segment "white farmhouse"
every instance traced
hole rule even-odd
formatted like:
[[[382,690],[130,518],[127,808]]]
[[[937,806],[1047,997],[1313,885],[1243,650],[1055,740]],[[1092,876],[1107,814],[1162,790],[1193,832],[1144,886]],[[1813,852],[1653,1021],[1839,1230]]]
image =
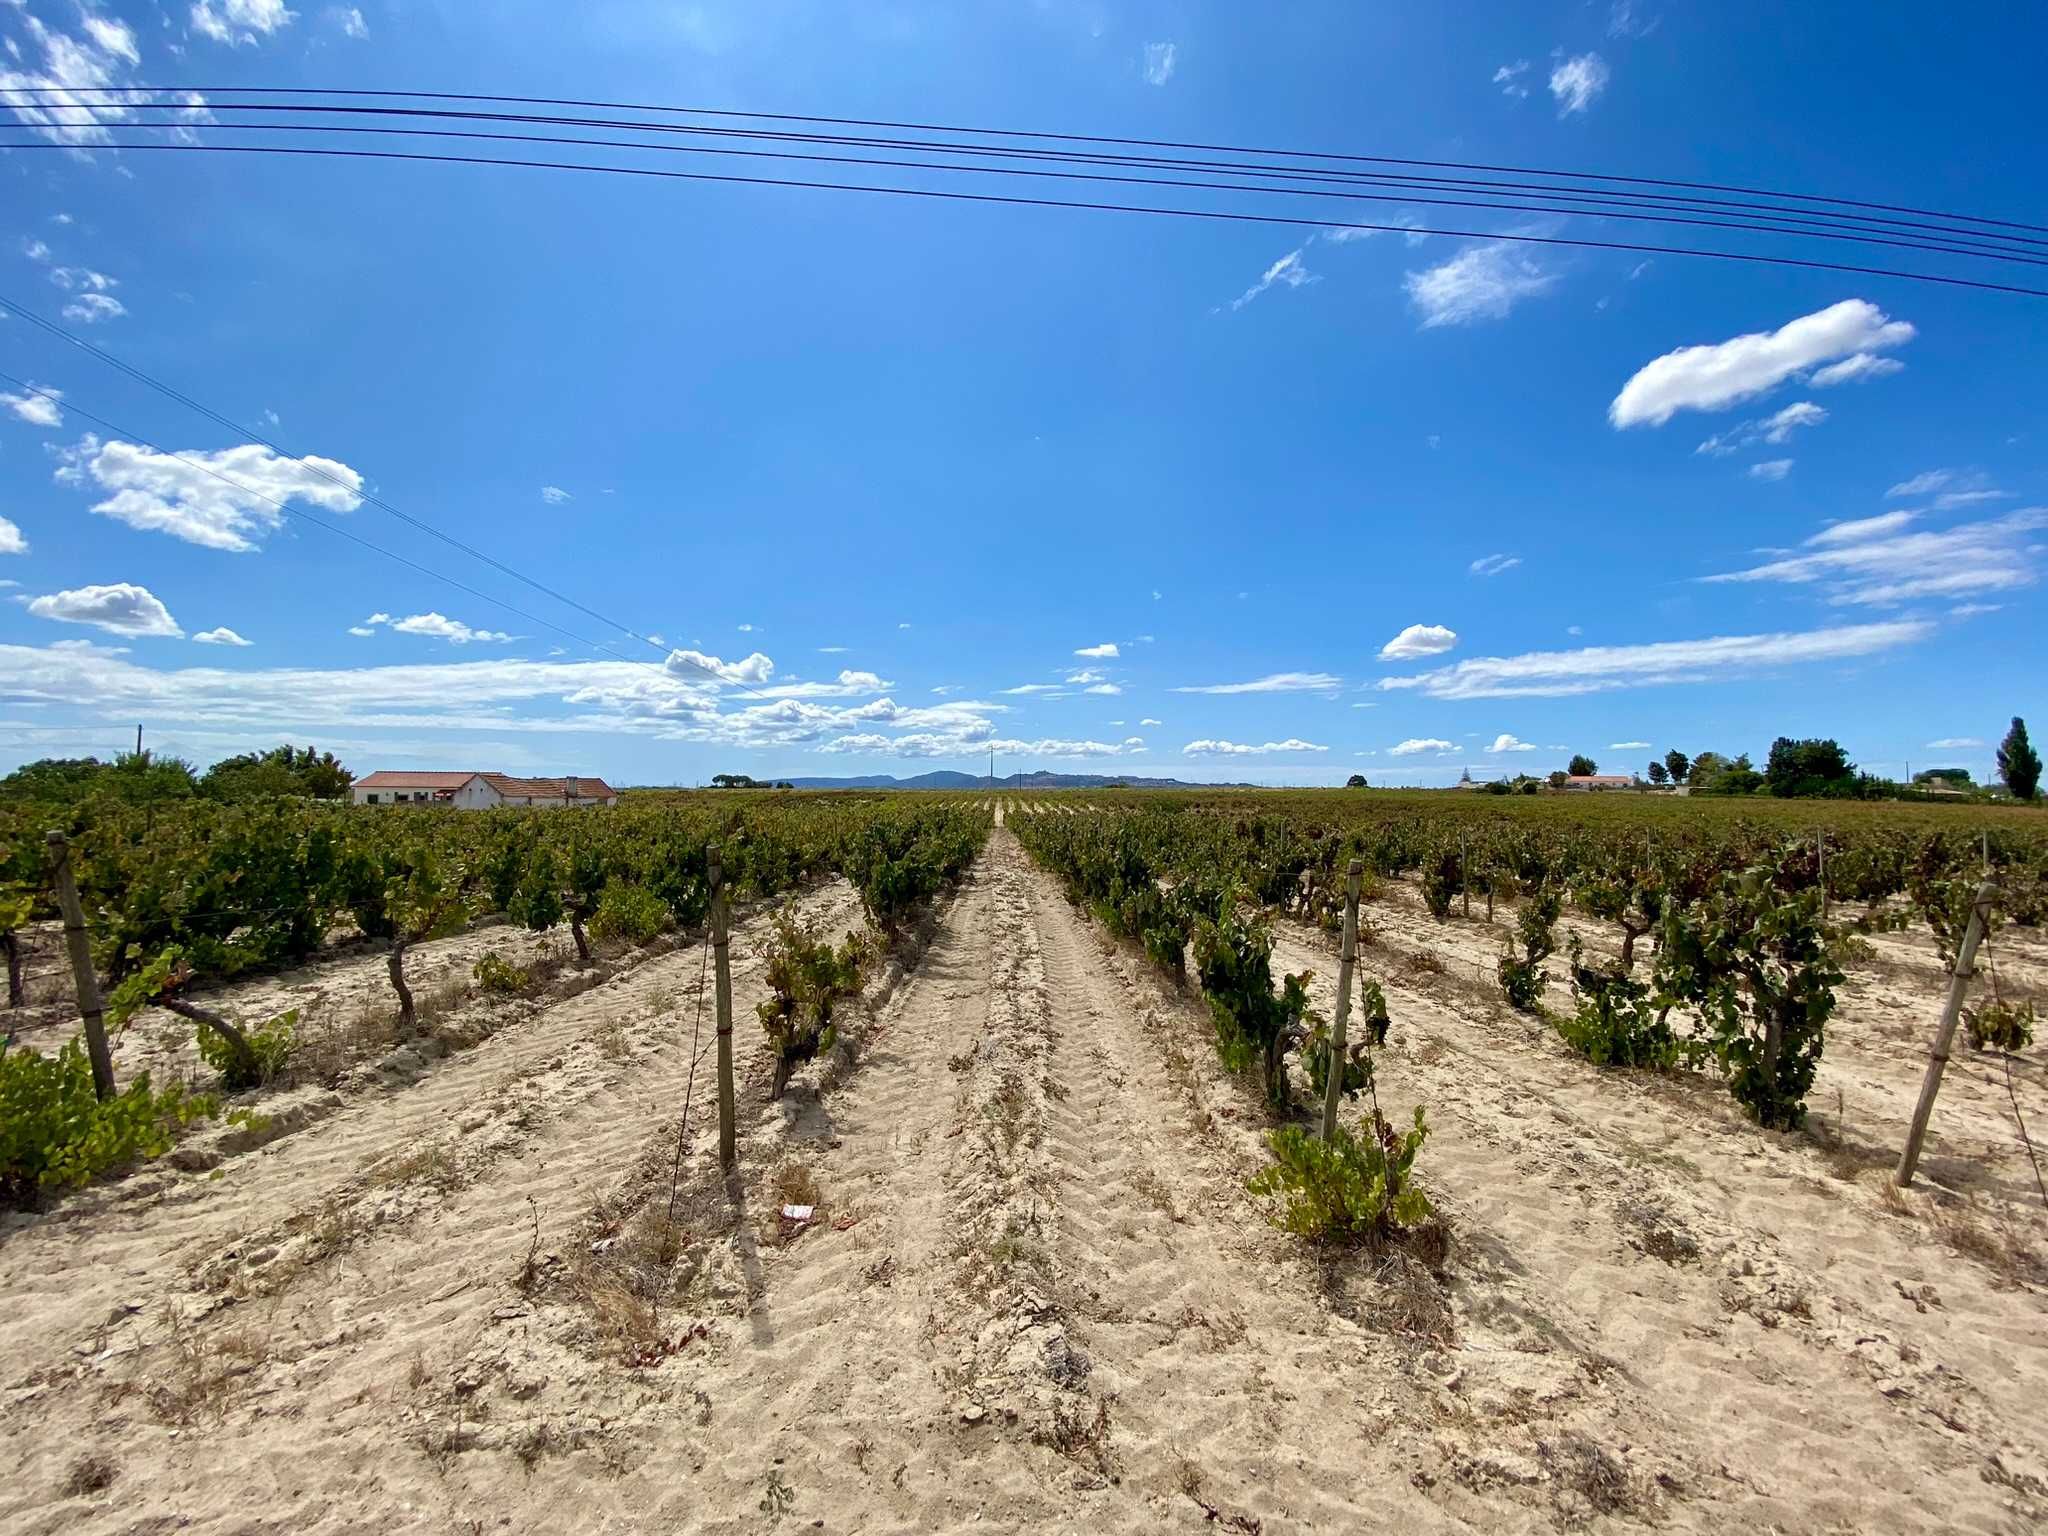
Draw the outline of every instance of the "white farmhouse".
[[[618,793],[597,777],[519,778],[497,773],[452,771],[379,771],[353,782],[353,800],[357,805],[430,804],[480,809],[502,806],[609,806],[617,803]]]

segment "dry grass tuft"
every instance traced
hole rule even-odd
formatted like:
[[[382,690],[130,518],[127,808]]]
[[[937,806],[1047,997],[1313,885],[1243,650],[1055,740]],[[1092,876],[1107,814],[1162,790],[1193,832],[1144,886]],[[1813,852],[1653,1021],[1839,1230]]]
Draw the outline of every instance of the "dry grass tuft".
[[[1113,1471],[1114,1463],[1109,1443],[1112,1428],[1109,1399],[1095,1398],[1092,1416],[1084,1406],[1088,1399],[1081,1397],[1077,1399],[1063,1398],[1055,1403],[1050,1421],[1035,1437],[1060,1455],[1102,1476],[1107,1476]]]
[[[821,1188],[808,1165],[794,1160],[787,1160],[777,1170],[775,1188],[779,1204],[820,1207],[824,1204]]]
[[[111,1459],[97,1451],[79,1456],[72,1464],[60,1491],[65,1497],[84,1497],[103,1491],[113,1483],[118,1475],[118,1469]]]

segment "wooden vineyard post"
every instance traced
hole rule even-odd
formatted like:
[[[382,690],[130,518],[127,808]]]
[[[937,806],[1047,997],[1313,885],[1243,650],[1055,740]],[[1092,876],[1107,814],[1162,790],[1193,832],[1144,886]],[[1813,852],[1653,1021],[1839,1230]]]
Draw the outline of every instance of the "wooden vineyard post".
[[[710,902],[711,939],[714,961],[716,1009],[717,1081],[719,1120],[719,1155],[722,1168],[729,1171],[736,1166],[736,1114],[732,1038],[732,1020],[726,897],[722,875],[721,849],[715,843],[707,851],[711,895]]]
[[[1469,920],[1470,914],[1469,842],[1469,832],[1461,840],[1460,868],[1459,872],[1463,901],[1463,917]]]
[[[1354,973],[1358,912],[1362,882],[1363,860],[1354,857],[1348,864],[1337,1001],[1332,1021],[1324,1097],[1322,1133],[1325,1142],[1334,1137],[1345,1072],[1346,1033]]]
[[[46,838],[52,880],[58,895],[67,949],[97,1097],[101,1102],[114,1097],[115,1085],[111,1056],[103,1021],[103,1009],[67,841],[62,831],[50,830]]]
[[[1827,847],[1824,829],[1817,837],[1819,883],[1822,896],[1822,914],[1824,922],[1828,917],[1830,912],[1830,895],[1827,877]]]
[[[1930,1050],[1929,1062],[1894,1182],[1901,1188],[1910,1187],[1923,1146],[1934,1101],[1943,1075],[1964,998],[1973,975],[1975,955],[1988,925],[1991,906],[1997,895],[1995,884],[1987,880],[1980,884],[1974,896],[1970,919],[1959,950],[1947,999]]]

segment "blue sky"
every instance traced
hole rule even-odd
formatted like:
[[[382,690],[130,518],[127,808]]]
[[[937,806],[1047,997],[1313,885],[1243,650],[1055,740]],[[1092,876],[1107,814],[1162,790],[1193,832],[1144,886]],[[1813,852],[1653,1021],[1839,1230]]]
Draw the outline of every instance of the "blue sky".
[[[1626,771],[1671,746],[1760,754],[1775,735],[1831,734],[1878,772],[1957,761],[1983,771],[2010,715],[2041,713],[2048,301],[1870,277],[1392,233],[1342,241],[1303,230],[478,167],[124,152],[84,133],[63,150],[0,153],[0,292],[244,425],[232,433],[16,318],[0,321],[0,369],[63,398],[0,389],[0,765],[150,742],[201,762],[287,737],[334,747],[351,766],[599,773],[618,783],[698,782],[716,771],[795,775],[999,766],[1290,782],[1426,783],[1559,766],[1575,750]],[[1679,176],[2043,220],[2044,150],[2032,78],[2048,19],[2020,11],[1674,3],[1438,6],[637,4],[0,3],[0,82],[476,90],[979,124]],[[645,647],[421,534],[357,493],[377,496],[648,636]],[[473,595],[299,522],[237,486],[287,501],[483,594]],[[1498,234],[1563,226],[1464,212]],[[1576,221],[1564,232],[1627,239],[1643,230]]]

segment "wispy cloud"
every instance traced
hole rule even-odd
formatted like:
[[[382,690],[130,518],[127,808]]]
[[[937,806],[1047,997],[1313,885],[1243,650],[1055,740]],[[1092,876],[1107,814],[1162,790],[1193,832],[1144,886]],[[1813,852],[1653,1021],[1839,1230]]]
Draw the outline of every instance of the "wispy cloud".
[[[1980,749],[1988,745],[1984,740],[1971,737],[1947,737],[1927,742],[1926,746],[1931,749],[1950,750]]]
[[[1414,676],[1383,678],[1380,689],[1414,689],[1436,699],[1561,697],[1648,686],[1703,683],[1778,666],[1853,659],[1896,649],[1931,636],[1936,630],[1931,622],[1902,620],[1815,630],[1528,653],[1516,656],[1475,658]]]
[[[1492,577],[1522,564],[1520,556],[1496,553],[1472,561],[1468,569],[1471,574],[1483,577]]]
[[[1904,371],[1905,364],[1897,359],[1879,356],[1868,352],[1861,352],[1818,369],[1811,374],[1809,382],[1816,387],[1823,388],[1884,377]]]
[[[1890,605],[1926,597],[1955,597],[2018,589],[2038,580],[2036,532],[2048,526],[2048,508],[2027,508],[1990,521],[1961,524],[1945,530],[1910,532],[1888,514],[1822,530],[1804,553],[1773,559],[1757,566],[1700,578],[1709,583],[1827,584],[1833,605]]]
[[[1327,746],[1295,738],[1258,744],[1237,743],[1228,740],[1204,738],[1189,742],[1183,749],[1183,755],[1191,757],[1225,757],[1290,753],[1327,752]]]
[[[1786,458],[1759,462],[1748,467],[1747,474],[1750,478],[1772,482],[1781,481],[1787,477],[1794,464],[1792,459]]]
[[[550,484],[542,487],[539,493],[543,502],[554,505],[565,503],[573,499],[572,493],[558,486]]]
[[[1149,43],[1145,46],[1143,68],[1146,82],[1156,87],[1166,85],[1174,74],[1177,62],[1177,44],[1171,41]]]
[[[1620,38],[1643,38],[1655,31],[1661,20],[1643,0],[1612,0],[1608,26],[1609,36]]]
[[[1523,79],[1532,67],[1529,60],[1521,59],[1498,67],[1491,78],[1493,83],[1500,87],[1502,94],[1513,99],[1526,99],[1530,93],[1530,89]]]
[[[285,6],[285,0],[196,0],[189,11],[193,31],[213,41],[231,46],[254,45],[290,24],[297,15]]]
[[[1286,672],[1273,674],[1248,682],[1206,685],[1192,685],[1176,687],[1171,691],[1188,694],[1230,695],[1334,690],[1342,686],[1342,678],[1331,674],[1316,672]]]
[[[1608,750],[1626,751],[1631,750],[1645,750],[1650,748],[1652,744],[1647,741],[1632,740],[1608,743]]]
[[[1425,329],[1505,318],[1519,300],[1549,291],[1558,277],[1542,268],[1534,257],[1511,242],[1495,241],[1467,247],[1434,267],[1406,273],[1403,286]]]
[[[1276,284],[1290,288],[1297,288],[1320,280],[1318,276],[1307,269],[1302,260],[1302,250],[1298,248],[1285,254],[1270,265],[1256,282],[1230,303],[1232,311],[1241,310]]]
[[[1868,300],[1850,299],[1794,320],[1774,331],[1742,335],[1721,343],[1681,347],[1652,360],[1628,380],[1609,408],[1609,420],[1617,429],[1640,425],[1661,425],[1679,410],[1719,410],[1769,391],[1791,377],[1843,356],[1893,348],[1909,342],[1917,332],[1909,322],[1891,320]]]
[[[1828,419],[1828,411],[1812,402],[1794,402],[1767,417],[1743,422],[1725,433],[1712,435],[1698,446],[1695,453],[1719,456],[1732,454],[1760,442],[1773,445],[1784,445],[1798,429],[1820,425]]]
[[[1611,78],[1611,69],[1598,53],[1590,52],[1563,59],[1556,64],[1549,77],[1549,89],[1557,102],[1559,117],[1584,113],[1607,87]]]
[[[1991,502],[2012,499],[2012,493],[1998,489],[1982,471],[1939,469],[1926,472],[1891,487],[1885,495],[1888,500],[1933,496],[1932,506],[1937,510],[1955,510]]]
[[[1458,637],[1455,631],[1440,625],[1411,624],[1401,631],[1381,648],[1378,656],[1383,660],[1407,660],[1440,654],[1455,647]]]

